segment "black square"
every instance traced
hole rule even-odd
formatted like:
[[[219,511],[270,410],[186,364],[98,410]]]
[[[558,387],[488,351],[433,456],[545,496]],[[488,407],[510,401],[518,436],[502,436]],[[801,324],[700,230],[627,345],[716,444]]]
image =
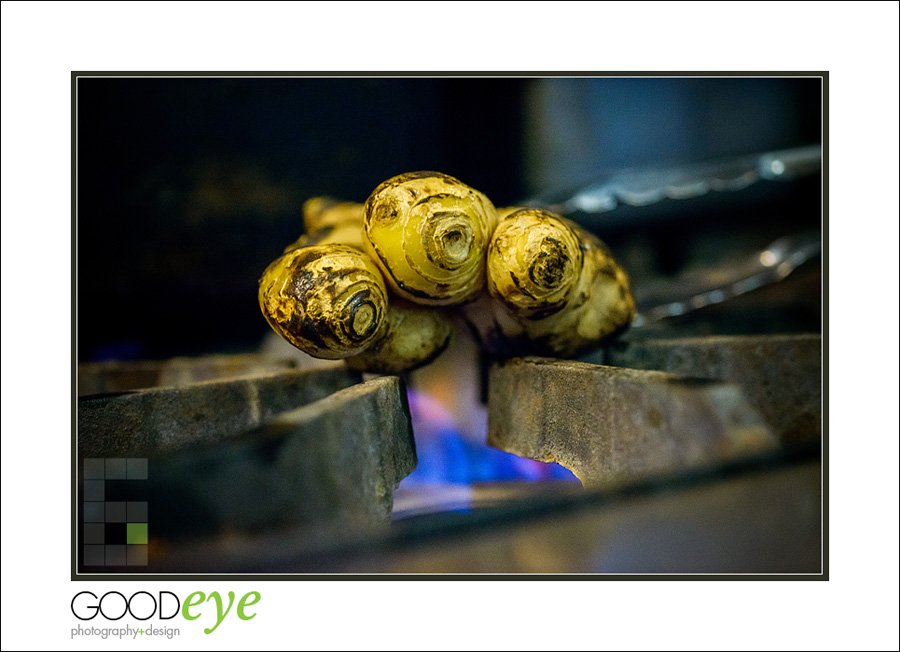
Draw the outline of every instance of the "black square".
[[[105,543],[105,524],[101,523],[86,523],[83,528],[84,544],[101,544]]]
[[[105,480],[105,500],[115,502],[122,501],[126,501],[131,498],[129,488],[136,483],[131,483],[126,480]]]
[[[124,480],[106,480],[105,491],[105,500],[110,501],[145,501],[149,499],[150,489],[150,483],[146,481]]]
[[[105,523],[105,543],[110,545],[127,544],[127,528],[126,523]]]
[[[126,520],[126,502],[107,502],[106,504],[105,517],[105,521],[108,523],[124,523]]]

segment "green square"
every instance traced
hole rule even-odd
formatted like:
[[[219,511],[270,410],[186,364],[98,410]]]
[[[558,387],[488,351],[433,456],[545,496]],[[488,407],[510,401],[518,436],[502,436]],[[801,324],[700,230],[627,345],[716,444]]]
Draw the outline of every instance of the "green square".
[[[127,523],[126,542],[128,544],[148,544],[148,527],[147,523]]]

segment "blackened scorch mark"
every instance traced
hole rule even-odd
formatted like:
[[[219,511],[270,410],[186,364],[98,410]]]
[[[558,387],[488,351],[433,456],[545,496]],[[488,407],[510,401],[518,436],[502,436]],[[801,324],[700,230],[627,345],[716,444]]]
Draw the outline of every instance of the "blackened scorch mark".
[[[387,263],[383,253],[380,250],[374,243],[370,243],[375,253],[382,263],[381,270],[387,272],[388,275],[399,288],[410,295],[425,299],[429,299],[433,297],[428,293],[407,286],[407,285],[397,278],[393,271]]]
[[[566,307],[566,300],[562,300],[556,302],[544,304],[539,308],[525,315],[525,318],[531,321],[537,321],[543,319],[559,312]]]
[[[560,284],[563,279],[569,258],[564,249],[558,241],[546,237],[545,242],[549,240],[555,243],[555,246],[548,246],[551,252],[541,251],[529,269],[529,277],[535,285],[546,288],[554,288]]]
[[[334,250],[320,249],[312,250],[308,248],[299,249],[290,263],[291,269],[296,270],[306,266],[325,256],[330,254]],[[351,249],[342,245],[335,245],[335,247]]]
[[[307,269],[295,269],[292,274],[291,293],[295,298],[305,304],[307,296],[309,293],[314,291],[317,285],[317,276],[311,271]]]
[[[523,288],[520,282],[514,272],[510,272],[510,276],[513,283],[519,291],[521,293],[529,298],[537,300],[537,299],[534,295]]]
[[[298,314],[292,315],[289,330],[305,340],[313,343],[314,345],[323,350],[328,350],[329,346],[318,331],[316,322],[309,315],[304,313],[302,316]]]

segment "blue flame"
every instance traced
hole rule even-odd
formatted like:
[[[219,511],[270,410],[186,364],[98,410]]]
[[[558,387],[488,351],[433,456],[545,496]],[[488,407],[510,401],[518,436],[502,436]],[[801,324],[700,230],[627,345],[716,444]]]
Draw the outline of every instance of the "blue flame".
[[[475,420],[479,423],[478,432],[465,432],[448,411],[435,400],[420,392],[408,388],[409,402],[418,459],[417,469],[402,482],[404,486],[424,484],[444,484],[465,485],[484,482],[511,481],[568,480],[577,482],[577,478],[568,470],[556,464],[537,462],[488,447],[485,442],[487,434],[487,414],[483,408],[479,408],[481,419]]]

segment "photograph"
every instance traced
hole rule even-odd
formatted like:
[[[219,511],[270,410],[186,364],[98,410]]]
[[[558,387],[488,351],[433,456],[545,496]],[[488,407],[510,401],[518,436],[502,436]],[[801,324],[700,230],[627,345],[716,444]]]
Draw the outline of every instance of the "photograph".
[[[129,3],[2,2],[2,474],[2,650],[268,650],[897,650],[900,612],[898,357],[899,3],[774,3]]]
[[[72,72],[73,286],[71,552],[72,580],[216,578],[412,578],[449,579],[689,577],[827,579],[827,283],[828,73],[270,73]]]

